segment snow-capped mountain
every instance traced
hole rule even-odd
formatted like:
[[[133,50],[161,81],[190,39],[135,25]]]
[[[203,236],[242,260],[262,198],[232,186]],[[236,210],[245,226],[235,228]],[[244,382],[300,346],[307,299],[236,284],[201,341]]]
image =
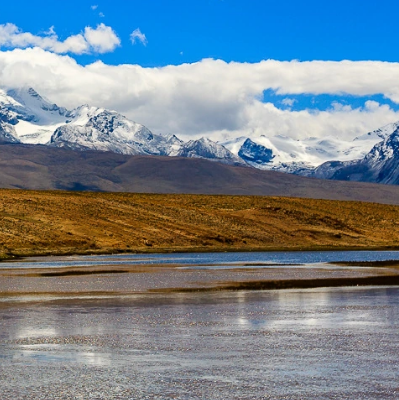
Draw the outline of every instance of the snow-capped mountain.
[[[168,155],[172,150],[176,142],[174,137],[166,137],[159,135],[155,135],[143,125],[131,121],[117,112],[106,110],[102,108],[91,107],[84,105],[74,110],[69,113],[70,119],[67,124],[58,127],[50,138],[49,145],[59,147],[68,147],[72,149],[83,150],[111,151],[117,153],[135,155],[139,154],[158,155]]]
[[[274,170],[312,177],[331,179],[360,180],[399,184],[399,175],[396,171],[399,167],[399,122],[388,125],[351,140],[333,137],[318,138],[314,137],[299,140],[277,134],[269,138],[263,135],[233,138],[222,142],[217,142],[205,137],[185,142],[174,135],[154,134],[146,127],[129,119],[115,111],[84,105],[71,110],[60,107],[39,95],[33,88],[15,90],[0,90],[0,142],[39,144],[55,147],[64,147],[81,151],[87,150],[108,151],[121,154],[174,156],[206,159],[230,164],[251,166],[260,169]]]
[[[389,130],[387,127],[381,128],[386,132],[385,139],[376,144],[366,156],[359,160],[355,160],[348,162],[330,162],[322,165],[315,169],[313,176],[321,178],[344,180],[372,182],[391,184],[399,184],[399,123],[389,124]],[[392,128],[393,132],[389,133]]]
[[[5,109],[0,108],[0,142],[8,142],[17,143],[20,141],[10,132],[14,132],[13,126],[18,123],[18,119]]]
[[[144,126],[130,120],[116,112],[85,105],[69,112],[71,119],[68,123],[57,128],[51,138],[48,145],[58,147],[66,147],[77,150],[87,150],[110,151],[116,153],[134,155],[158,155],[203,158],[232,164],[245,164],[242,160],[221,145],[205,138],[184,143],[174,135],[167,136],[154,134]]]
[[[395,152],[395,144],[398,140],[399,122],[395,122],[351,140],[338,139],[333,137],[317,138],[307,138],[303,140],[299,140],[279,135],[271,137],[261,136],[256,136],[249,138],[243,137],[223,142],[226,147],[253,167],[268,170],[273,170],[305,176],[327,179],[362,180],[372,182],[392,183],[394,179],[391,171],[395,166],[393,161],[386,161],[399,157]],[[378,170],[378,175],[374,172]]]
[[[174,135],[155,135],[146,127],[130,120],[119,113],[101,108],[84,105],[70,111],[50,102],[42,97],[34,90],[30,88],[26,90],[0,90],[0,140],[8,142],[49,145],[55,147],[65,147],[76,150],[86,150],[109,151],[122,154],[133,155],[156,155],[190,157],[204,158],[232,164],[245,164],[242,160],[221,145],[206,138],[185,143]]]
[[[0,112],[7,114],[9,121],[3,124],[3,129],[14,137],[18,141],[23,143],[40,144],[44,144],[48,143],[56,128],[66,123],[69,117],[69,112],[65,108],[59,107],[40,96],[34,89],[30,88],[25,90],[22,89],[5,91],[0,89]]]
[[[315,168],[326,162],[333,160],[338,160],[344,162],[362,158],[370,151],[373,146],[379,142],[394,129],[394,124],[381,129],[359,137],[352,140],[345,140],[333,137],[318,138],[312,137],[301,140],[294,139],[286,136],[276,135],[272,137],[260,136],[256,136],[249,138],[241,137],[237,139],[223,142],[223,145],[235,154],[243,159],[250,165],[257,168],[264,169],[277,170],[283,172],[296,173],[304,175],[310,174]]]
[[[265,147],[252,141],[251,139],[247,138],[240,148],[238,152],[238,156],[242,158],[244,161],[253,163],[258,164],[266,164],[272,162],[274,157],[272,150]]]
[[[176,156],[194,158],[203,158],[233,164],[245,164],[245,162],[239,157],[235,155],[230,151],[222,145],[211,140],[207,138],[202,138],[198,140],[191,140],[186,143],[182,144],[179,150],[176,154]]]
[[[0,123],[0,143],[18,143],[19,141],[12,135],[8,132],[6,131],[1,122]]]
[[[367,166],[370,172],[372,171],[372,175],[375,181],[382,183],[389,183],[398,184],[399,182],[399,123],[394,132],[387,137],[381,142],[374,146],[372,150],[366,156],[362,162],[362,164]]]
[[[69,113],[67,109],[59,107],[55,104],[48,101],[38,94],[32,87],[26,90],[21,89],[17,90],[14,89],[7,92],[7,96],[13,100],[11,104],[7,107],[10,111],[14,111],[20,119],[43,125],[51,124],[55,122],[64,122]]]

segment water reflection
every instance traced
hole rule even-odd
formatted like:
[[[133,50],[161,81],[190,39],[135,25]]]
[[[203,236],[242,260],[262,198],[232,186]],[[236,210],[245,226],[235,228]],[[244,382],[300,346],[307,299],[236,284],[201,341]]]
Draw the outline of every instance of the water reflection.
[[[117,298],[10,304],[0,309],[0,353],[1,399],[22,398],[25,391],[27,398],[55,399],[62,392],[66,398],[146,398],[263,398],[303,398],[309,399],[332,398],[395,398],[399,373],[397,360],[399,337],[399,288],[352,288],[348,289],[326,289],[194,294],[152,295]],[[25,368],[29,364],[29,374]]]

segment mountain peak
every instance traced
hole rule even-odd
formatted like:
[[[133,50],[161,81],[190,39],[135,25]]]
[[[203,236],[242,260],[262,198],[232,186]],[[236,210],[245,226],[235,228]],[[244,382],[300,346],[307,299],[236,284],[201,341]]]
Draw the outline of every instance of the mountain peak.
[[[250,163],[261,164],[270,163],[274,157],[272,150],[254,142],[251,139],[247,138],[239,150],[238,155],[245,161]]]
[[[219,161],[230,164],[240,164],[242,165],[246,163],[242,159],[235,155],[221,144],[215,142],[208,138],[203,137],[196,140],[191,140],[181,146],[180,150],[176,154],[177,156],[193,158],[205,158],[210,160]]]
[[[42,98],[34,89],[30,87],[30,88],[27,89],[28,94],[33,97],[35,97],[42,100]]]

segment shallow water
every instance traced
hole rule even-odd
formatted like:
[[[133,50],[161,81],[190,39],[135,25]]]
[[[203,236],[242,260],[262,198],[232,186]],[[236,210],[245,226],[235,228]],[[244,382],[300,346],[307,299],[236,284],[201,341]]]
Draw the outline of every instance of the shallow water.
[[[384,268],[376,269],[332,266],[325,263],[336,261],[374,261],[399,259],[399,252],[356,252],[216,253],[54,257],[29,259],[23,262],[1,263],[0,269],[55,268],[73,266],[106,266],[167,264],[181,267],[126,274],[101,273],[91,276],[44,277],[0,276],[0,288],[3,294],[18,291],[19,296],[0,297],[0,399],[306,399],[399,399],[399,288],[390,287],[234,292],[151,294],[144,291],[162,288],[208,286],[219,280],[241,280],[366,276],[375,273],[384,274]],[[125,295],[116,297],[112,290]]]
[[[128,254],[118,255],[51,257],[42,257],[28,258],[24,261],[10,262],[0,262],[0,269],[19,268],[50,268],[80,266],[97,266],[101,265],[110,266],[168,264],[197,265],[213,265],[233,267],[238,264],[249,263],[289,264],[296,265],[306,264],[325,263],[337,261],[368,261],[399,260],[399,251],[316,251],[308,252],[297,251],[295,252],[255,252],[209,253],[187,253],[165,254]]]
[[[291,399],[397,399],[399,395],[399,288],[377,288],[324,289],[226,293],[147,295],[91,299],[3,303],[0,309],[0,399]]]
[[[45,257],[29,259],[12,263],[0,263],[0,303],[20,300],[18,296],[42,295],[61,296],[65,295],[85,297],[94,294],[128,294],[170,290],[191,290],[217,288],[228,284],[266,281],[332,279],[347,279],[389,275],[399,275],[399,269],[377,267],[379,268],[334,265],[327,263],[333,261],[371,261],[399,259],[399,252],[378,252],[362,251],[350,252],[289,252],[267,253],[208,253],[186,254],[124,255],[56,257]],[[77,267],[81,273],[69,269],[70,275],[56,274],[62,268]],[[86,273],[88,268],[96,268],[95,272]]]

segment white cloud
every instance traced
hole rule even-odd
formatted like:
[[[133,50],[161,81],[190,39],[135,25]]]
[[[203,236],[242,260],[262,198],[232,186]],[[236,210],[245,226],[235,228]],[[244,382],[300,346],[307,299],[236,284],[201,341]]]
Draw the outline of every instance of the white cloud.
[[[96,52],[101,53],[110,52],[120,45],[120,40],[111,27],[105,25],[102,23],[95,29],[89,27],[85,27],[84,36],[91,49],[92,49]]]
[[[281,101],[282,104],[288,107],[292,107],[297,101],[298,100],[290,98],[286,98]]]
[[[375,101],[369,100],[370,101],[366,101],[365,105],[366,109],[369,109],[367,110],[373,111],[377,110],[380,106],[380,104],[379,103]]]
[[[90,27],[86,27],[83,33],[70,36],[61,42],[55,32],[54,27],[52,27],[41,35],[37,35],[27,32],[23,32],[14,24],[8,23],[0,25],[0,47],[13,48],[18,48],[37,47],[57,53],[67,53],[80,54],[96,52],[103,53],[113,51],[116,47],[120,45],[120,40],[111,27],[100,24],[94,29]]]
[[[353,108],[337,103],[325,111],[306,110],[302,111],[283,110],[270,103],[262,103],[264,89],[273,89],[286,95],[303,93],[314,94],[328,93],[332,94],[347,93],[353,95],[367,95],[382,94],[399,103],[399,64],[380,62],[282,62],[270,60],[254,64],[238,63],[207,59],[196,63],[154,68],[144,68],[138,65],[125,65],[113,66],[98,62],[85,66],[80,65],[71,57],[52,53],[38,48],[0,52],[0,86],[12,87],[29,86],[58,104],[70,108],[86,103],[116,110],[156,132],[172,132],[184,138],[208,135],[218,140],[227,136],[234,137],[250,134],[269,135],[282,134],[297,138],[330,135],[347,138],[354,137],[391,122],[399,120],[399,113],[387,106],[370,100],[361,108]],[[94,38],[91,45],[97,45]]]
[[[130,38],[132,44],[135,44],[137,40],[139,41],[145,46],[147,45],[148,41],[145,34],[143,34],[139,28],[137,28],[131,33]]]
[[[349,105],[344,104],[337,102],[339,101],[336,101],[332,102],[331,106],[334,111],[352,111],[352,107]],[[366,109],[367,107],[368,109],[367,105],[367,101],[365,104]],[[379,105],[378,103],[375,104]]]
[[[92,5],[91,8],[92,10],[96,10],[98,7],[98,5]]]
[[[48,30],[44,32],[44,34],[49,36],[56,35],[55,31],[55,27],[53,26],[51,26]]]

